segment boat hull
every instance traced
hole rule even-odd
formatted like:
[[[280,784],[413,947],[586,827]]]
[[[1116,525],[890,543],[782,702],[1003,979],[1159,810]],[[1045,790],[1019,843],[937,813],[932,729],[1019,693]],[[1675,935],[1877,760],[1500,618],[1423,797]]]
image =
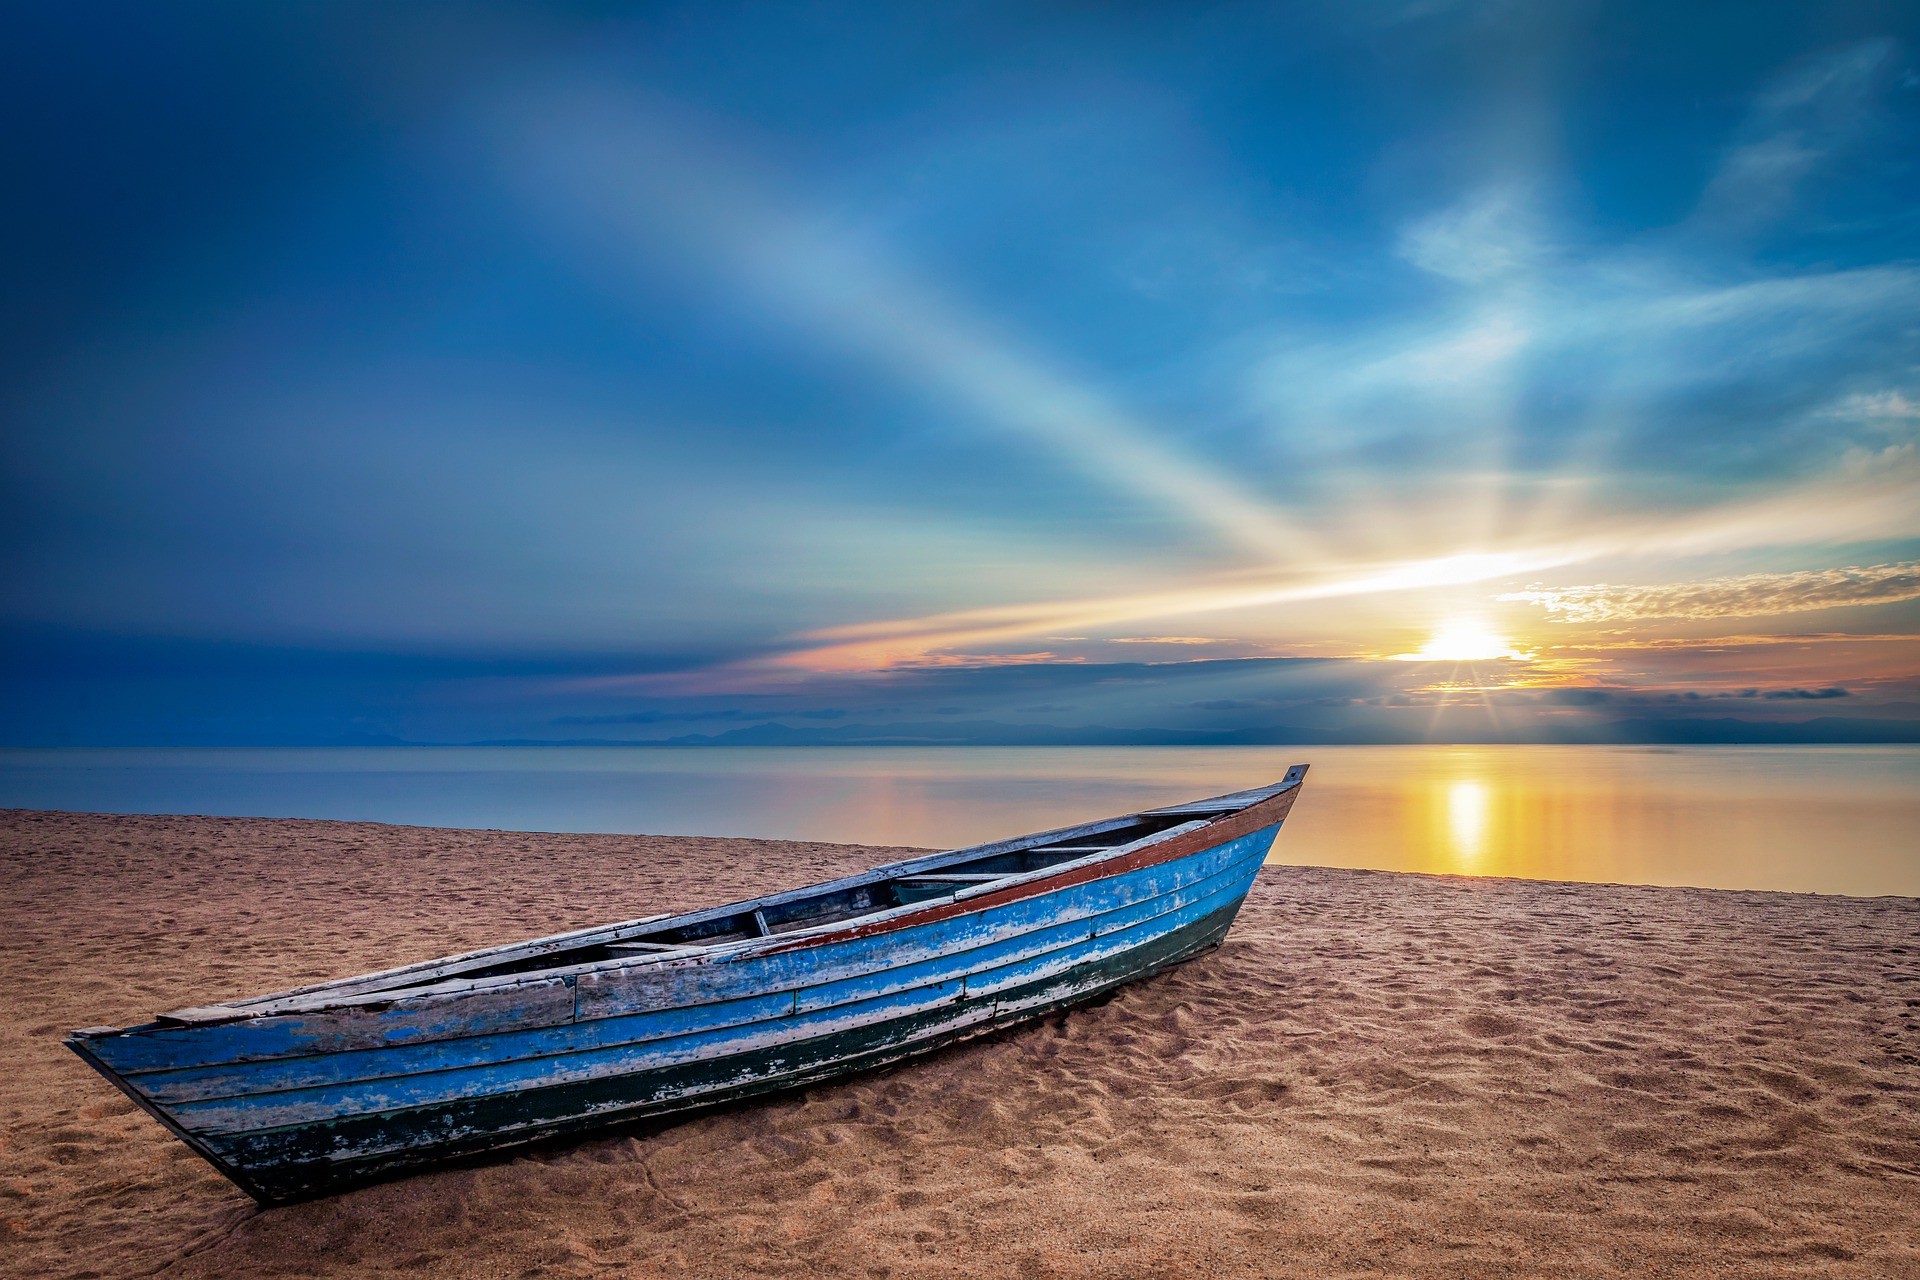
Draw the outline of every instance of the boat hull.
[[[989,997],[818,1038],[794,1048],[766,1049],[676,1067],[420,1109],[395,1117],[372,1116],[295,1129],[227,1147],[222,1154],[242,1171],[243,1187],[265,1204],[322,1196],[451,1157],[599,1130],[612,1125],[678,1115],[796,1089],[884,1067],[1097,999],[1120,985],[1149,976],[1220,945],[1238,910],[1237,902],[1141,948],[1121,963],[1105,963],[1070,983],[1037,983],[1013,1003]],[[333,1157],[342,1145],[378,1148],[372,1156],[343,1160]]]
[[[583,973],[565,979],[566,1016],[548,1026],[476,1021],[466,1034],[421,1033],[405,1010],[375,1010],[365,1018],[372,1028],[322,1039],[281,1017],[202,1027],[147,1027],[68,1043],[254,1198],[268,1204],[318,1196],[445,1158],[716,1106],[879,1067],[1094,999],[1216,946],[1224,939],[1279,828],[1275,822],[1175,856],[934,918],[882,937],[849,935],[694,968]]]

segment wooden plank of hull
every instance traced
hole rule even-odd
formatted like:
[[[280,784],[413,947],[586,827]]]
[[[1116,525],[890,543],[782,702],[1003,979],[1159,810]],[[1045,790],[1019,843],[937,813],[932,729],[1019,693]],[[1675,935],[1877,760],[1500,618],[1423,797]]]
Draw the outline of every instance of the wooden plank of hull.
[[[360,1113],[390,1110],[603,1075],[628,1075],[784,1043],[802,1041],[869,1023],[885,1022],[1081,967],[1126,950],[1245,896],[1256,869],[1242,863],[1230,879],[1202,893],[1167,895],[1170,909],[1101,935],[1079,925],[1044,948],[981,948],[968,972],[939,977],[875,997],[844,990],[818,1007],[769,1020],[706,1028],[663,1040],[644,1041],[506,1063],[461,1064],[444,1070],[175,1106],[171,1113],[182,1126],[209,1136],[333,1120]]]
[[[1212,914],[1083,970],[890,1021],[840,1031],[812,1040],[716,1059],[704,1059],[644,1075],[604,1078],[324,1124],[283,1129],[208,1143],[242,1188],[267,1204],[320,1195],[430,1161],[788,1090],[887,1064],[1090,1000],[1117,986],[1147,976],[1219,944],[1241,905],[1237,899]]]
[[[100,1040],[92,1047],[100,1059],[122,1072],[348,1052],[400,1043],[424,1043],[470,1036],[564,1025],[574,1020],[576,1003],[573,978],[553,977],[451,995],[406,995],[322,1013],[271,1015],[204,1025],[142,1027]]]
[[[669,1040],[692,1033],[763,1022],[950,979],[1136,925],[1214,891],[1228,879],[1249,875],[1264,855],[1271,833],[1262,832],[1178,863],[1134,873],[1142,890],[1139,901],[1116,884],[1104,912],[1055,908],[1050,898],[992,909],[967,929],[960,920],[927,926],[946,940],[931,959],[916,961],[897,950],[905,962],[877,969],[868,963],[879,940],[864,940],[823,949],[817,965],[802,973],[786,973],[791,989],[743,962],[750,989],[761,992],[710,1005],[682,1006],[665,999],[662,1008],[552,1028],[342,1053],[136,1073],[137,1087],[158,1105],[176,1105],[343,1084]],[[1061,891],[1055,898],[1093,894],[1098,885]],[[795,956],[784,956],[781,967],[791,969]]]

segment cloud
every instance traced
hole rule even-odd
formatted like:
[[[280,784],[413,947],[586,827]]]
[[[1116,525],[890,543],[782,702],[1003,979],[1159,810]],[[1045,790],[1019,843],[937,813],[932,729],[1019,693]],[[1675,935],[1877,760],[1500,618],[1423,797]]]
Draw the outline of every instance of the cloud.
[[[1426,271],[1462,282],[1479,283],[1511,275],[1536,263],[1542,254],[1532,214],[1517,192],[1510,186],[1495,186],[1476,192],[1460,202],[1408,224],[1399,234],[1398,255]]]
[[[1593,706],[1610,702],[1614,697],[1614,690],[1580,687],[1541,690],[1533,693],[1537,700],[1553,705],[1576,706]]]
[[[1281,330],[1241,374],[1247,412],[1272,425],[1276,446],[1340,480],[1334,459],[1373,479],[1415,462],[1473,472],[1495,467],[1504,481],[1524,480],[1547,428],[1578,444],[1583,432],[1605,428],[1606,458],[1619,470],[1673,464],[1675,447],[1687,449],[1705,477],[1729,472],[1786,476],[1820,465],[1844,448],[1844,440],[1805,431],[1807,415],[1836,396],[1909,361],[1911,327],[1920,311],[1920,271],[1900,262],[1710,276],[1683,255],[1637,248],[1554,258],[1529,252],[1527,270],[1487,277],[1431,311],[1406,310],[1363,326]],[[1421,261],[1456,277],[1494,268],[1505,249],[1440,248],[1420,240]],[[1588,479],[1607,480],[1596,452]],[[1345,508],[1328,504],[1328,516],[1338,523]]]
[[[763,721],[776,716],[785,716],[812,719],[838,719],[848,715],[847,711],[837,708],[817,708],[796,710],[781,708],[714,707],[709,709],[679,710],[661,710],[651,709],[621,713],[564,715],[551,718],[554,725],[581,726],[648,725],[713,721]]]
[[[1571,686],[1545,689],[1497,688],[1485,690],[1485,697],[1495,702],[1570,707],[1592,707],[1614,705],[1641,707],[1667,704],[1718,701],[1825,701],[1852,697],[1852,691],[1841,686],[1767,688],[1754,686],[1717,690],[1674,689]]]
[[[1826,686],[1817,688],[1796,687],[1769,689],[1754,687],[1706,692],[1691,690],[1659,694],[1657,699],[1667,702],[1691,702],[1721,700],[1823,701],[1853,696],[1850,690],[1839,686]]]
[[[1911,466],[1866,475],[1832,474],[1756,499],[1662,516],[1626,513],[1594,518],[1586,528],[1522,547],[1413,560],[1329,565],[1321,572],[1224,575],[1210,582],[1102,598],[1030,602],[844,625],[806,633],[779,656],[736,664],[739,671],[781,669],[856,671],[927,661],[953,662],[952,649],[1004,643],[1025,637],[1204,615],[1284,603],[1359,597],[1496,581],[1555,567],[1627,555],[1682,556],[1909,536],[1920,531],[1920,508],[1912,501],[1917,478]],[[1549,599],[1579,606],[1588,590],[1599,608],[1615,587],[1525,591],[1496,598],[1547,604]]]
[[[1719,224],[1753,224],[1775,215],[1790,202],[1805,179],[1830,156],[1849,147],[1872,126],[1874,97],[1895,61],[1896,45],[1887,38],[1875,38],[1802,60],[1755,98],[1747,118],[1702,193],[1697,216]]]
[[[1869,423],[1890,430],[1920,425],[1920,403],[1911,396],[1899,390],[1886,390],[1874,393],[1859,393],[1848,396],[1830,411],[1830,416],[1844,420]]]
[[[1913,644],[1914,636],[1907,633],[1861,633],[1830,631],[1826,632],[1771,632],[1763,634],[1738,634],[1712,637],[1634,636],[1618,639],[1592,640],[1554,646],[1557,652],[1629,653],[1667,651],[1696,652],[1706,648],[1718,651],[1785,646],[1802,647],[1836,645],[1882,644]]]
[[[1703,619],[1769,616],[1830,608],[1889,603],[1920,598],[1920,562],[1781,573],[1759,573],[1694,582],[1646,586],[1598,584],[1504,593],[1497,599],[1541,605],[1554,619],[1565,622],[1600,622],[1668,618]]]
[[[1529,553],[1478,553],[1332,567],[1310,576],[1296,573],[1226,576],[1211,584],[1112,597],[998,606],[827,628],[804,635],[790,652],[769,662],[772,666],[816,670],[854,671],[906,665],[976,665],[989,661],[1024,662],[1056,655],[1003,655],[997,659],[951,653],[958,647],[999,643],[1018,638],[1299,601],[1361,596],[1382,592],[1456,585],[1512,576],[1568,562],[1563,551]]]

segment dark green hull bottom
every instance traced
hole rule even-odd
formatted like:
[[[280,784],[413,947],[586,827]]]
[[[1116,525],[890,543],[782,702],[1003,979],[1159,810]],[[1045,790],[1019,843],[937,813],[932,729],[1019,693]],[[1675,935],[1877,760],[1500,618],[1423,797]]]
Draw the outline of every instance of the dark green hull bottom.
[[[395,1175],[426,1163],[734,1103],[881,1067],[1086,1002],[1210,949],[1222,941],[1241,906],[1238,901],[1143,944],[1062,976],[827,1036],[668,1068],[269,1131],[209,1143],[205,1151],[229,1178],[264,1205],[312,1198]],[[977,1019],[955,1028],[949,1024],[969,1013]]]

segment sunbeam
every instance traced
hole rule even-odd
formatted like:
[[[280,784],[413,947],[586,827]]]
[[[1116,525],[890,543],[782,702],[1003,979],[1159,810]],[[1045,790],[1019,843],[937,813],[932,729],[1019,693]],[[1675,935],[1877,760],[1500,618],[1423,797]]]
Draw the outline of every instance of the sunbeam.
[[[774,665],[815,670],[856,670],[909,663],[943,650],[1148,621],[1160,622],[1271,605],[1363,597],[1506,581],[1556,568],[1644,554],[1650,550],[1694,554],[1920,534],[1920,510],[1910,500],[1919,463],[1874,476],[1840,474],[1818,478],[1795,490],[1676,517],[1596,520],[1562,542],[1509,551],[1477,551],[1385,564],[1353,565],[1286,577],[1230,578],[1206,585],[1085,600],[1036,602],[834,627],[811,632],[774,661]]]
[[[4,635],[18,742],[219,740],[234,725],[264,741],[407,741],[824,740],[859,715],[883,741],[948,741],[952,722],[999,743],[1044,726],[1121,741],[1597,738],[1888,741],[1913,731],[1916,669],[1893,640],[1920,625],[1920,392],[1914,174],[1901,145],[1920,131],[1912,36],[1887,6],[1821,11],[1820,38],[1627,1],[1632,20],[1561,6],[1151,6],[1011,18],[994,6],[757,6],[261,7],[215,43],[150,6],[140,39],[114,40],[45,6],[58,40],[15,40],[20,206],[12,212]]]
[[[1319,537],[1187,453],[1095,391],[1024,352],[930,286],[885,261],[874,246],[830,229],[830,219],[797,212],[804,203],[752,171],[712,129],[695,130],[685,111],[609,86],[592,89],[576,83],[522,95],[492,119],[514,183],[527,200],[571,228],[587,228],[610,269],[630,269],[668,252],[690,251],[738,288],[785,317],[809,337],[850,351],[969,409],[978,422],[1040,444],[1097,482],[1151,501],[1194,527],[1212,530],[1226,545],[1267,565],[1308,565],[1322,554]]]

